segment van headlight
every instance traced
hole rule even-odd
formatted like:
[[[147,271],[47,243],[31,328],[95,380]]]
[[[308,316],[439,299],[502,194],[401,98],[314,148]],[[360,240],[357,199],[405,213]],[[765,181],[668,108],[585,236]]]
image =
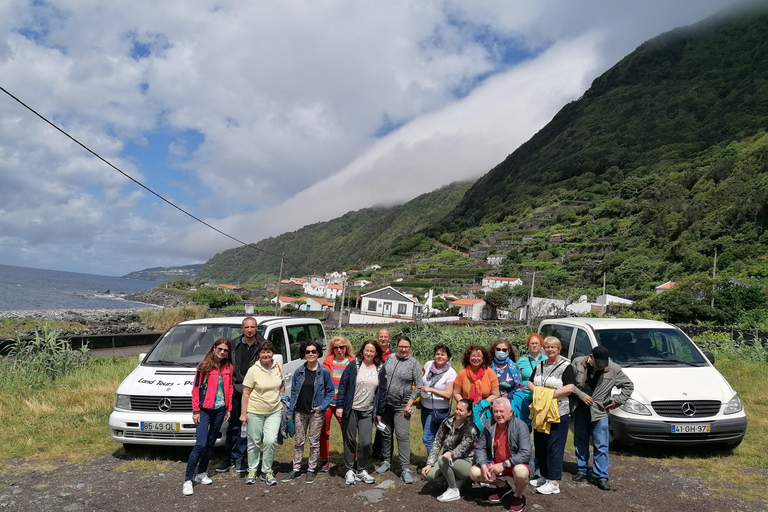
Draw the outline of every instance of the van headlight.
[[[743,411],[743,404],[737,392],[730,401],[726,405],[724,409],[724,414],[734,414]]]
[[[125,395],[117,394],[115,402],[115,408],[118,409],[130,410],[131,406],[130,395]]]
[[[644,405],[635,399],[629,398],[620,408],[624,411],[628,413],[647,416],[651,415],[650,410]]]

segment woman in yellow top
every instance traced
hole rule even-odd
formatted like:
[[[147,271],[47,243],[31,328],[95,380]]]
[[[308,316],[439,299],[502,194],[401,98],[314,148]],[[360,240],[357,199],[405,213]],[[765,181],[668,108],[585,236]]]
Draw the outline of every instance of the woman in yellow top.
[[[248,371],[243,382],[242,403],[247,404],[247,410],[243,410],[240,417],[241,423],[247,426],[248,450],[248,473],[245,484],[255,484],[256,472],[261,461],[262,480],[268,485],[272,486],[277,484],[272,467],[282,415],[282,405],[280,394],[285,391],[282,369],[273,359],[274,347],[270,342],[264,341],[259,350],[259,360]]]

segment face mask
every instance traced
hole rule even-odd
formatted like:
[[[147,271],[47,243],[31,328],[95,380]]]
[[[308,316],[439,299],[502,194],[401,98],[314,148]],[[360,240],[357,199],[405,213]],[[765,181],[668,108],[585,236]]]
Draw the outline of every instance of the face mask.
[[[506,352],[500,351],[495,351],[495,357],[497,361],[503,361],[507,359],[508,355]]]

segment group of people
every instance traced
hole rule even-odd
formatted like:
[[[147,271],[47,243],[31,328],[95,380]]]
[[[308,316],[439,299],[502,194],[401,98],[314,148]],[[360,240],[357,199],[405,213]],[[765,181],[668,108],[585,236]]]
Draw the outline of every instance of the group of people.
[[[588,480],[604,490],[611,489],[608,478],[608,411],[625,403],[633,391],[633,384],[602,346],[572,361],[560,355],[560,339],[531,334],[526,341],[527,353],[518,359],[510,342],[498,339],[489,349],[476,344],[465,348],[459,373],[451,365],[451,350],[443,344],[433,348],[433,358],[422,365],[411,354],[411,339],[400,335],[392,354],[388,329],[380,329],[377,339],[364,341],[356,354],[347,338],[337,336],[330,340],[323,362],[319,341],[305,341],[299,350],[306,361],[292,375],[290,398],[280,399],[285,387],[281,366],[273,360],[274,346],[256,334],[256,320],[249,317],[242,322],[243,335],[233,341],[219,337],[198,366],[193,387],[193,419],[197,425],[197,442],[189,459],[182,493],[193,494],[193,483],[210,484],[206,466],[223,420],[230,419],[223,460],[218,473],[234,469],[246,474],[246,484],[255,483],[257,472],[267,485],[277,485],[272,465],[279,435],[287,436],[291,422],[295,430],[292,470],[280,480],[287,482],[300,477],[305,444],[310,444],[305,483],[314,483],[317,472],[329,471],[329,441],[332,422],[340,425],[343,441],[344,477],[347,484],[375,482],[368,470],[370,453],[380,461],[375,473],[392,472],[395,440],[401,479],[406,485],[415,482],[410,463],[410,424],[413,408],[421,407],[422,440],[429,456],[420,474],[429,481],[447,483],[448,489],[437,498],[441,503],[460,499],[463,482],[480,482],[496,489],[487,499],[497,503],[510,495],[510,510],[522,510],[525,504],[524,490],[530,482],[539,494],[559,494],[565,445],[570,424],[573,420],[577,472],[572,476],[574,481]],[[593,467],[588,467],[590,439],[593,449]],[[611,396],[612,388],[620,388],[620,394]]]

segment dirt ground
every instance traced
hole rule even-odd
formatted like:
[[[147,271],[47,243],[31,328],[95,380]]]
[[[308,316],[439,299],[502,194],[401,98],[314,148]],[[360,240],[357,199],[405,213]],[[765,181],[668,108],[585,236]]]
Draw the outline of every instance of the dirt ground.
[[[445,488],[418,480],[414,485],[405,485],[392,473],[378,475],[374,485],[345,486],[342,468],[334,466],[328,474],[320,474],[314,484],[308,486],[302,477],[291,483],[279,482],[280,478],[291,469],[288,463],[276,463],[278,486],[267,487],[263,482],[247,486],[242,477],[233,472],[212,475],[213,485],[196,485],[194,496],[182,497],[181,490],[187,449],[138,454],[139,459],[148,457],[170,462],[173,470],[164,472],[131,470],[123,467],[132,456],[122,451],[84,463],[64,464],[54,470],[39,470],[39,463],[22,459],[6,461],[5,470],[0,473],[0,510],[27,511],[53,510],[69,512],[92,511],[137,511],[203,510],[219,512],[255,510],[292,511],[398,511],[402,510],[437,511],[504,510],[503,505],[486,502],[490,489],[476,487],[463,491],[461,501],[441,505],[435,499]],[[526,491],[526,511],[587,511],[591,512],[670,511],[682,512],[703,511],[765,511],[765,503],[745,502],[713,492],[698,480],[685,476],[679,468],[660,464],[648,459],[611,453],[611,475],[612,491],[602,491],[587,483],[572,483],[569,473],[575,470],[572,454],[566,454],[565,472],[560,495],[539,496],[530,485]],[[392,485],[378,491],[373,489],[388,480]]]

